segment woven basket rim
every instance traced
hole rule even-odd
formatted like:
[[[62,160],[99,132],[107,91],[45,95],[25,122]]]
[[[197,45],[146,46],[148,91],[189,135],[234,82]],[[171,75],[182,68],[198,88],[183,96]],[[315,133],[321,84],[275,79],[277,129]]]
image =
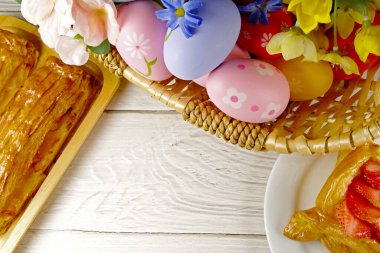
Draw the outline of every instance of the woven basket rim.
[[[157,99],[182,114],[185,120],[227,141],[247,149],[257,151],[274,151],[287,154],[295,152],[307,155],[318,153],[322,154],[346,150],[350,150],[367,143],[373,143],[375,139],[380,137],[380,124],[378,120],[380,112],[380,81],[374,82],[373,77],[376,71],[372,69],[369,73],[369,80],[358,79],[350,82],[348,88],[342,89],[343,97],[347,90],[354,90],[356,85],[361,88],[361,94],[348,95],[339,103],[342,111],[346,109],[348,102],[353,103],[352,97],[356,98],[355,103],[360,103],[357,107],[359,111],[355,115],[359,117],[355,118],[349,127],[344,113],[337,118],[334,126],[340,129],[327,129],[335,134],[326,134],[310,138],[306,132],[290,137],[283,134],[287,127],[287,118],[297,106],[304,106],[308,110],[305,104],[290,103],[287,110],[278,121],[261,124],[255,124],[238,121],[223,113],[211,103],[204,88],[194,83],[172,78],[162,82],[150,81],[137,73],[125,63],[114,47],[108,55],[95,55],[110,71],[119,77],[123,77],[147,91],[153,98]],[[360,112],[370,109],[374,112],[369,120],[360,117]],[[331,121],[323,111],[316,118],[316,122]],[[372,92],[374,94],[370,99],[371,105],[363,98]],[[329,104],[324,104],[325,96],[319,103],[328,109]],[[277,124],[282,121],[286,122],[280,128]],[[333,92],[334,96],[342,96]],[[334,99],[329,102],[334,104]],[[346,85],[345,82],[338,85]],[[380,66],[378,62],[376,69]],[[299,131],[295,127],[295,132]]]

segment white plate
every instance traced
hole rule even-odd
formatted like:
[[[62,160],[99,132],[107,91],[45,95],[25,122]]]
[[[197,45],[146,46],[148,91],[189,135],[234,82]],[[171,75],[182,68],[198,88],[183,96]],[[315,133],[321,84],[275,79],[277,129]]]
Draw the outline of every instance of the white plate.
[[[329,253],[319,242],[302,242],[292,241],[283,235],[283,230],[288,223],[292,215],[297,211],[311,208],[315,206],[315,200],[323,185],[332,171],[336,162],[337,154],[332,154],[323,156],[319,155],[309,156],[302,156],[298,154],[281,155],[275,163],[268,181],[265,197],[264,206],[264,219],[267,236],[270,248],[272,253]]]

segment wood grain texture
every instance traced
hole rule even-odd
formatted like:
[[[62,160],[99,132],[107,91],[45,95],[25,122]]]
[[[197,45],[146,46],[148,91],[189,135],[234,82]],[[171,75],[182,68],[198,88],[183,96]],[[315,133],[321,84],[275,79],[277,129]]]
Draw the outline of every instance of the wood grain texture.
[[[59,231],[37,230],[31,230],[19,247],[16,253],[66,252],[73,253],[109,252],[116,253],[219,253],[223,252],[236,253],[269,253],[266,243],[265,237],[259,236],[234,236],[212,235],[202,235],[204,236],[195,235],[147,234],[100,233],[85,232],[77,231]]]
[[[66,230],[70,229],[90,231],[129,232],[202,233],[235,234],[265,234],[263,222],[263,201],[266,181],[277,154],[254,154],[221,142],[182,121],[176,114],[106,113],[95,128],[38,219],[32,227],[42,229]]]
[[[174,110],[166,106],[159,101],[150,97],[147,93],[137,86],[131,83],[124,79],[120,83],[119,89],[111,103],[108,105],[107,110],[142,111],[174,111]]]
[[[22,18],[22,15],[20,11],[20,4],[19,4],[14,0],[1,0],[0,5],[0,15],[8,16],[12,16],[20,18]]]
[[[14,0],[1,0],[0,5],[0,11],[9,12],[19,12],[20,10],[20,4],[19,4]]]

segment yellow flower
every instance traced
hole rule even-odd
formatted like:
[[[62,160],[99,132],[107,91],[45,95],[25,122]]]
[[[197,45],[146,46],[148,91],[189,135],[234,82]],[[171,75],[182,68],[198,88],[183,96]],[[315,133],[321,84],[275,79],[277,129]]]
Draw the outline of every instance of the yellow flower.
[[[356,12],[349,8],[345,9],[338,9],[337,12],[337,24],[336,22],[338,34],[344,39],[348,38],[349,36],[352,32],[354,28],[355,24],[355,20],[357,17],[357,15],[354,15]]]
[[[377,9],[380,10],[380,0],[373,0],[373,2]]]
[[[332,8],[332,0],[291,0],[288,7],[288,11],[295,13],[297,18],[298,23],[302,30],[307,34],[309,33],[317,27],[319,23],[331,23],[330,13]]]
[[[376,7],[374,3],[369,3],[368,6],[368,15],[372,24],[373,20],[374,21],[376,14]],[[364,16],[364,14],[360,12],[354,11],[352,11],[352,17],[355,21],[356,23],[363,24]]]
[[[317,48],[317,49],[321,49],[326,50],[329,48],[329,40],[326,34],[322,29],[317,29],[319,30],[314,30],[310,33],[307,36],[313,41]]]
[[[286,32],[281,32],[273,36],[267,45],[266,49],[269,54],[277,54],[282,53],[284,59],[289,60],[297,58],[303,55],[305,61],[318,62],[317,49],[313,41],[305,35],[296,26],[290,30]]]
[[[319,57],[320,60],[329,62],[333,64],[340,65],[340,66],[347,75],[356,74],[360,75],[358,67],[355,61],[351,58],[347,56],[342,56],[336,53],[331,52],[331,53],[324,54],[320,54]]]
[[[348,38],[353,31],[355,26],[355,23],[362,24],[363,22],[364,17],[363,13],[358,12],[354,10],[351,8],[338,8],[337,11],[337,28],[339,36],[344,39]],[[374,4],[370,3],[368,6],[368,14],[371,21],[372,22],[373,22],[376,14],[376,8]],[[334,22],[330,23],[326,26],[326,30],[327,30],[333,27],[333,23]]]
[[[366,26],[364,25],[359,31],[356,36],[354,41],[355,49],[361,60],[364,62],[367,60],[369,54],[371,53],[380,56],[380,26]]]

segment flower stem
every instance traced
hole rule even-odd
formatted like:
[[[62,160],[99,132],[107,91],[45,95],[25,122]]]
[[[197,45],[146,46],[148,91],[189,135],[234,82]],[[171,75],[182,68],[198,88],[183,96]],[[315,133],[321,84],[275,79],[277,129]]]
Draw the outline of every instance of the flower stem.
[[[368,4],[365,9],[364,7],[363,23],[363,27],[367,27],[371,26],[371,21],[369,15]]]
[[[339,51],[338,42],[338,40],[337,35],[338,37],[337,28],[337,12],[338,0],[334,0],[334,5],[333,20],[334,36],[334,42],[333,51],[335,52]]]

